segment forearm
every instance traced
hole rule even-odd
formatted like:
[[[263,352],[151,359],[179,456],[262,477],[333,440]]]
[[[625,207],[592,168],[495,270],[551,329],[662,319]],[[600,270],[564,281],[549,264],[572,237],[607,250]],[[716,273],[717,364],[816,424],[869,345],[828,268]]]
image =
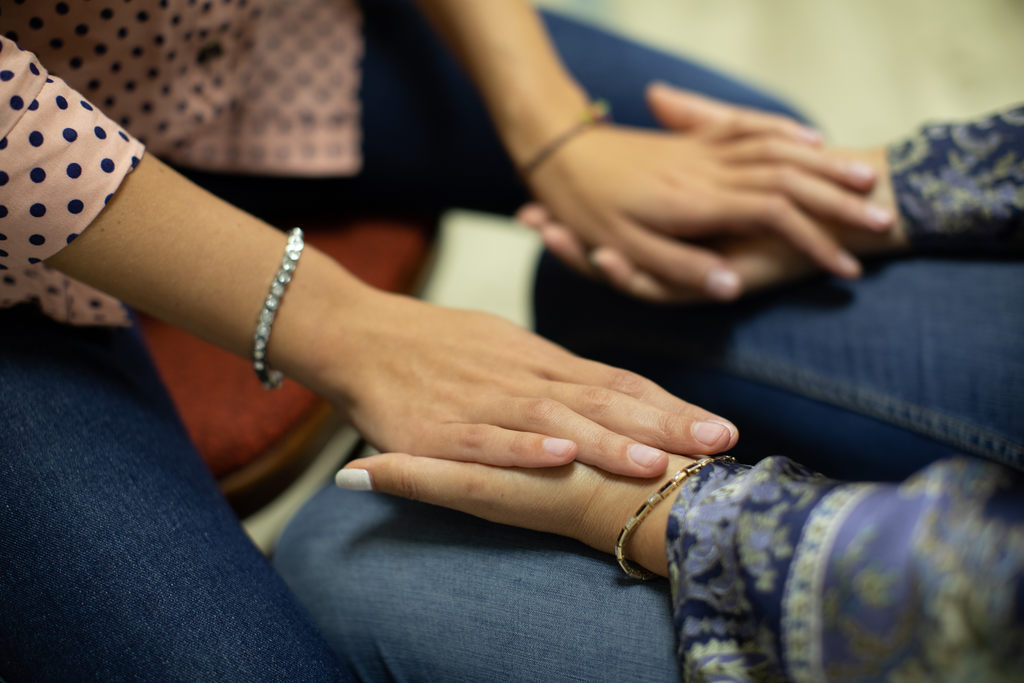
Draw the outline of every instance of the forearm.
[[[116,297],[138,309],[168,321],[238,355],[248,357],[259,312],[283,252],[285,239],[281,232],[206,192],[148,154],[127,178],[101,214],[73,243],[46,261],[48,265]],[[268,347],[270,364],[321,393],[329,391],[325,366],[329,364],[335,331],[333,321],[345,318],[369,296],[370,290],[325,255],[307,246],[294,277],[283,299]]]
[[[535,9],[525,0],[489,0],[482,2],[459,0],[417,0],[422,10],[462,64],[478,88],[505,145],[515,164],[522,164],[555,136],[578,119],[587,102],[586,94],[569,73],[558,56]]]

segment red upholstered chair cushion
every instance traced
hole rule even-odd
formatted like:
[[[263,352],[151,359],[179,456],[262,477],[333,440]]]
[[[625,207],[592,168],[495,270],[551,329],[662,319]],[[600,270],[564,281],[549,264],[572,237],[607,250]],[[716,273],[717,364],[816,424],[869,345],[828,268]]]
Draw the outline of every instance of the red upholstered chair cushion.
[[[198,450],[220,482],[236,482],[224,490],[239,510],[251,511],[259,505],[251,500],[256,490],[258,498],[276,495],[286,484],[283,469],[302,470],[294,464],[294,453],[311,437],[316,427],[330,417],[324,401],[289,379],[276,391],[265,391],[253,373],[250,363],[162,322],[144,316],[142,324],[146,340],[161,375]],[[306,241],[334,257],[358,277],[381,289],[408,293],[416,283],[428,253],[434,221],[378,220],[303,222]],[[274,263],[265,266],[269,283]],[[246,468],[256,471],[258,475],[245,475]],[[271,484],[260,480],[268,477],[277,478]]]

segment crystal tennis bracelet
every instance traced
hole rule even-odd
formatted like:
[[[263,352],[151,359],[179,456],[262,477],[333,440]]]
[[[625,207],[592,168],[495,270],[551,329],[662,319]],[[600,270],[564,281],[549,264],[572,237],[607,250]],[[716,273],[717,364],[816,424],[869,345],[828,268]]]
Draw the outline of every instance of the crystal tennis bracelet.
[[[288,285],[291,281],[304,247],[303,231],[297,227],[289,231],[286,247],[278,270],[271,284],[259,316],[253,339],[252,359],[254,371],[265,389],[274,389],[280,386],[283,379],[283,373],[269,368],[266,361],[267,346],[276,314]]]

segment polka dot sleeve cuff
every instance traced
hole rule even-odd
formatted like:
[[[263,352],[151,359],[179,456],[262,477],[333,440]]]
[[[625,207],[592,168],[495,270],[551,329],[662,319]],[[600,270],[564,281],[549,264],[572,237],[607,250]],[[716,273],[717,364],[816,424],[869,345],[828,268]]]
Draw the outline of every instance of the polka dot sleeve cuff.
[[[0,166],[0,308],[35,300],[50,317],[77,324],[124,324],[128,318],[119,302],[47,268],[42,261],[61,250],[90,225],[141,157],[145,147],[59,78],[49,76],[32,53],[20,50],[16,44],[0,36]]]

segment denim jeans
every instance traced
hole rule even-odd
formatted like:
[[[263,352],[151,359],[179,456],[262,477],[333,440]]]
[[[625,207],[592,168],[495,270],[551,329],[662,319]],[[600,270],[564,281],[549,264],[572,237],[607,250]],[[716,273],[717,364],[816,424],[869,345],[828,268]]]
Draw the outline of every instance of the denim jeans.
[[[735,305],[679,308],[639,304],[569,272],[549,256],[539,266],[534,298],[538,331],[580,354],[640,371],[675,393],[733,420],[742,433],[735,455],[752,460],[774,453],[782,453],[832,476],[849,479],[898,480],[934,460],[960,451],[1024,470],[1024,282],[1024,261],[954,259],[923,256],[870,264],[862,280],[846,282],[824,277],[750,298]]]
[[[753,460],[779,451],[833,474],[853,479],[899,479],[931,461],[960,449],[1020,465],[1022,399],[1022,271],[1020,263],[917,259],[874,266],[862,281],[843,284],[824,277],[728,307],[680,308],[644,305],[576,276],[546,255],[539,266],[535,300],[538,331],[583,354],[644,372],[681,396],[735,420],[742,432],[738,454]],[[294,518],[279,543],[274,563],[337,648],[363,678],[407,680],[670,680],[679,678],[666,580],[642,584],[626,579],[610,557],[563,538],[490,524],[456,512],[372,493],[351,493],[330,487],[317,494]],[[368,174],[391,174],[403,193],[408,189],[390,163],[412,169],[423,153],[433,153],[440,164],[426,194],[464,191],[450,202],[494,210],[514,208],[523,197],[500,150],[464,116],[476,104],[447,110],[446,103],[471,98],[452,63],[439,57],[419,60],[375,57],[382,44],[400,43],[415,54],[430,55],[426,30],[413,18],[390,18],[381,41],[370,21],[367,62],[435,91],[438,70],[445,98],[409,97],[390,80],[367,70],[367,110],[377,122],[408,106],[421,118],[460,132],[421,140],[412,128],[394,139],[412,155],[367,163]],[[565,20],[549,17],[547,22],[567,63],[592,95],[610,99],[616,120],[627,124],[654,125],[642,104],[642,85],[657,78],[749,106],[792,113],[784,104],[686,61],[660,54]],[[381,99],[393,104],[387,111],[374,106]]]
[[[0,314],[0,678],[12,681],[108,680],[213,681],[336,680],[347,677],[312,620],[244,532],[186,434],[135,329],[83,329],[57,324],[25,305]]]
[[[447,680],[632,678],[662,680],[677,677],[665,581],[635,586],[604,556],[564,539],[486,524],[460,514],[376,495],[324,490],[305,507],[283,537],[275,564],[317,625],[247,539],[188,440],[134,330],[69,329],[22,309],[0,313],[0,676],[7,679],[310,680],[345,677],[347,665],[363,676]],[[412,212],[452,205],[511,211],[525,197],[471,88],[406,2],[367,2],[363,100],[366,167],[360,178],[291,182],[289,200],[365,211],[401,204]],[[780,102],[697,65],[642,48],[564,19],[547,18],[557,44],[590,93],[611,100],[616,120],[637,125],[653,125],[642,103],[642,85],[655,77],[748,105],[792,113]],[[259,181],[195,174],[218,192],[259,213],[282,201],[281,183],[264,192]],[[722,372],[697,388],[747,401],[758,416],[758,392],[782,389]],[[884,423],[785,389],[794,406]],[[626,346],[632,364],[652,360],[651,371],[671,381],[659,356]],[[893,426],[885,438],[919,445],[914,432]],[[542,270],[540,293],[556,310],[560,300]],[[609,294],[603,290],[578,305],[599,311]],[[798,415],[779,413],[777,432]],[[336,663],[317,626],[343,662]],[[838,445],[825,443],[821,453],[840,452]]]

